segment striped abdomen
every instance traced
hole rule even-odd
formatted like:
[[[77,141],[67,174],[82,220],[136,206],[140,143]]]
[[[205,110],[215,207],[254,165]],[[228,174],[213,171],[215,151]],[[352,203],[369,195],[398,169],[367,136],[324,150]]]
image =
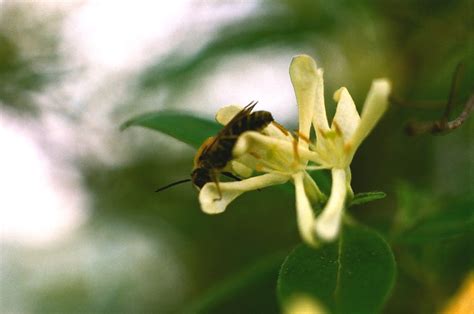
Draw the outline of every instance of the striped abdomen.
[[[260,131],[264,129],[269,124],[274,120],[270,112],[266,111],[257,111],[245,116],[240,119],[228,129],[225,130],[223,136],[229,135],[230,136],[235,135],[238,139],[238,136],[247,131]]]
[[[212,164],[217,168],[224,168],[228,162],[232,159],[232,151],[239,136],[246,131],[261,131],[274,120],[270,112],[264,111],[257,111],[243,117],[230,127],[220,134],[219,140],[216,146],[208,156]]]

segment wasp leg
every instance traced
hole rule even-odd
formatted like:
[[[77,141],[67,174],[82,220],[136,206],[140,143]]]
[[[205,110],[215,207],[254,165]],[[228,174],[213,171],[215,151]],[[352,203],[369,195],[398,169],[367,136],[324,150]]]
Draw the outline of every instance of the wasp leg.
[[[274,120],[274,121],[271,122],[286,136],[289,134],[289,131],[283,126]]]
[[[218,201],[222,200],[222,192],[220,188],[219,181],[218,173],[216,171],[212,171],[211,173],[211,177],[212,181],[216,184],[216,186],[219,196],[220,197],[212,200],[214,201]]]

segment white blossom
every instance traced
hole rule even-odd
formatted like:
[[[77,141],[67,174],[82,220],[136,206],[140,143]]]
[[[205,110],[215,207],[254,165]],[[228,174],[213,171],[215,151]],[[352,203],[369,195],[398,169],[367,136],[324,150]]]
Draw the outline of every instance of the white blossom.
[[[318,244],[319,240],[330,241],[338,236],[347,196],[353,195],[350,183],[351,179],[350,164],[357,149],[379,120],[387,108],[390,83],[385,79],[374,80],[368,94],[360,117],[352,99],[346,88],[342,87],[334,93],[334,99],[337,103],[336,113],[329,126],[324,99],[323,71],[318,67],[313,59],[306,55],[300,55],[293,58],[290,67],[290,76],[295,92],[299,115],[298,137],[283,133],[276,125],[270,124],[263,132],[248,131],[240,136],[233,150],[234,159],[229,166],[234,173],[246,178],[241,181],[219,183],[223,198],[219,198],[218,191],[215,182],[207,183],[200,192],[199,198],[203,211],[210,214],[222,213],[230,202],[243,193],[252,190],[260,189],[268,186],[292,182],[295,187],[297,218],[300,234],[304,241],[313,246]],[[308,172],[319,169],[327,169],[331,171],[332,185],[330,197],[326,198]],[[216,116],[217,121],[225,125],[240,109],[235,106],[228,106],[219,110]],[[313,205],[325,204],[321,212],[316,218]],[[310,140],[311,126],[315,131],[316,137],[315,141]],[[249,177],[251,173],[256,171],[260,175]]]

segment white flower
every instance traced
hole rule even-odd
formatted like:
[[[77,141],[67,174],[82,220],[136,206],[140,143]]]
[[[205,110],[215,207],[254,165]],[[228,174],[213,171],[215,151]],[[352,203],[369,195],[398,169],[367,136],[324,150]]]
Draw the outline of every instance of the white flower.
[[[234,148],[234,159],[229,166],[237,174],[247,178],[254,170],[263,174],[240,181],[220,183],[223,198],[219,199],[216,183],[207,183],[202,189],[199,196],[202,210],[207,213],[214,214],[223,212],[229,203],[244,192],[291,181],[295,185],[297,217],[300,233],[304,241],[311,245],[316,245],[319,239],[330,241],[336,238],[339,231],[347,194],[352,195],[350,165],[356,150],[378,121],[387,108],[390,84],[385,78],[373,81],[360,117],[352,99],[346,88],[342,87],[333,95],[337,105],[336,113],[330,127],[327,119],[324,99],[323,70],[317,67],[315,61],[307,55],[300,55],[293,58],[290,67],[290,75],[298,104],[299,118],[298,141],[271,124],[261,133],[252,131],[246,132],[240,136]],[[331,194],[320,215],[316,218],[311,204],[323,204],[327,199],[307,172],[315,169],[330,169],[332,174],[332,187]],[[233,106],[221,108],[215,118],[222,124],[227,123],[240,108]],[[312,125],[316,135],[316,143],[309,140]]]

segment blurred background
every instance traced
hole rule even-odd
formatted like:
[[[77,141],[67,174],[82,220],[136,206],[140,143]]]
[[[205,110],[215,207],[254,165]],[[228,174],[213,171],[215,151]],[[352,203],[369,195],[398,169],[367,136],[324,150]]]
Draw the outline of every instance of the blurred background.
[[[464,70],[455,99],[454,117],[460,113],[474,87],[474,6],[472,1],[309,1],[122,1],[38,1],[0,0],[0,313],[176,313],[206,307],[214,313],[278,313],[275,289],[278,267],[286,254],[300,241],[295,220],[294,197],[271,188],[241,196],[223,215],[207,216],[200,211],[196,192],[189,183],[157,194],[153,191],[158,187],[189,175],[195,150],[164,135],[136,127],[120,133],[119,125],[136,114],[163,109],[185,110],[210,118],[220,106],[259,100],[259,109],[271,111],[277,120],[289,128],[296,128],[296,105],[287,69],[293,55],[303,53],[313,56],[325,71],[326,102],[330,112],[334,112],[333,91],[345,85],[361,106],[373,78],[388,77],[393,81],[395,96],[408,102],[394,105],[361,148],[352,164],[354,192],[381,190],[389,194],[386,199],[350,209],[352,215],[390,239],[398,265],[398,280],[384,313],[433,313],[443,308],[474,264],[473,230],[452,237],[421,243],[396,242],[396,235],[433,214],[474,209],[474,124],[471,117],[462,127],[444,136],[421,135],[409,138],[403,131],[408,120],[431,121],[443,115],[455,66],[464,61]]]

